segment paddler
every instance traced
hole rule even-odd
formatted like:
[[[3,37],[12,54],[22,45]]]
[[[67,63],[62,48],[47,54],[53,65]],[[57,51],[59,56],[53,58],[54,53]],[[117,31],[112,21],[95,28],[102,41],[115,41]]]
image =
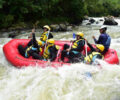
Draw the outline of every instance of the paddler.
[[[98,41],[95,37],[94,35],[93,38],[96,44],[100,44],[104,45],[105,49],[104,48],[103,54],[105,54],[108,50],[110,46],[111,41],[111,37],[106,33],[107,29],[107,27],[105,26],[101,26],[100,30],[99,28],[100,35],[98,39]]]
[[[95,49],[91,44],[87,42],[87,45],[90,47],[91,51],[91,53],[90,51],[88,56],[84,58],[84,63],[89,64],[93,64],[94,63],[96,59],[103,59],[105,57],[101,54],[104,52],[104,46],[101,44],[97,44]]]
[[[50,33],[51,28],[47,25],[43,26],[43,32],[40,37],[40,41],[42,42],[42,45],[45,45],[47,39],[49,39],[53,38],[53,36],[51,32]],[[27,46],[31,46],[32,44],[32,39],[31,39]],[[35,33],[35,29],[32,29],[32,33]]]
[[[71,42],[71,43],[70,47],[68,44],[65,44],[63,50],[61,54],[61,59],[64,63],[64,58],[66,57],[70,60],[67,62],[71,63],[75,63],[78,62],[82,59],[82,55],[81,52],[83,49],[85,44],[84,35],[82,32],[78,32],[77,34],[76,32],[76,40]]]
[[[40,54],[39,56],[40,52],[42,52],[42,49],[43,45],[41,41],[40,40],[36,40],[35,35],[35,34],[36,33],[32,33],[32,45],[24,47],[21,45],[18,46],[19,53],[26,58],[29,58],[31,56],[35,59],[41,59],[41,58]],[[33,32],[33,30],[31,31]]]
[[[48,39],[47,42],[46,47],[43,54],[43,60],[46,61],[54,61],[56,59],[59,48],[59,46],[55,45],[55,40],[53,39]]]

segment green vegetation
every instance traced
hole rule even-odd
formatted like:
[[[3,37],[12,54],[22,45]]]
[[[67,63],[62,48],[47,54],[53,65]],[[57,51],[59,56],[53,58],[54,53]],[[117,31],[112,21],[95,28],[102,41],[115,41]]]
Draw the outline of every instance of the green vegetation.
[[[99,16],[103,16],[112,15],[117,17],[120,16],[120,0],[85,0],[85,5],[87,5],[88,16],[97,16],[95,17]]]
[[[47,24],[55,23],[66,22],[66,21],[70,23],[76,24],[80,23],[85,15],[92,16],[104,16],[108,15],[119,16],[120,14],[120,1],[118,0],[0,0],[0,28],[8,28],[12,26],[15,26],[15,24],[22,23],[23,27],[27,25],[23,23],[29,23],[29,26],[33,26],[31,25],[38,21],[40,25]]]

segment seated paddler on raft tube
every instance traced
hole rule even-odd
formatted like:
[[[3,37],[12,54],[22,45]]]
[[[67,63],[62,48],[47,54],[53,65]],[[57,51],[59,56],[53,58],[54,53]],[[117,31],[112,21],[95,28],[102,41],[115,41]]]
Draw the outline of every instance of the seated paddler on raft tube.
[[[51,61],[50,62],[55,60],[57,56],[58,50],[61,48],[57,45],[55,45],[55,40],[53,39],[49,39],[48,38],[47,43],[45,47],[43,55],[41,60],[47,61]]]
[[[99,28],[100,35],[98,39],[98,41],[95,37],[94,35],[93,37],[94,41],[96,44],[100,44],[104,45],[105,49],[104,48],[103,54],[105,54],[108,50],[110,46],[111,41],[111,37],[106,33],[107,29],[107,27],[105,26],[101,26],[100,30]]]
[[[94,47],[89,43],[88,43],[86,39],[87,44],[90,48],[91,50],[88,54],[87,56],[86,54],[86,58],[85,56],[83,62],[87,64],[95,64],[96,59],[103,59],[105,57],[102,55],[104,51],[104,45],[100,44],[97,44],[96,47]]]
[[[44,46],[40,40],[36,40],[35,35],[35,33],[32,33],[32,38],[30,42],[28,44],[32,43],[30,44],[32,45],[26,45],[28,46],[24,47],[21,45],[18,46],[19,53],[20,53],[23,57],[28,58],[31,56],[33,57],[31,58],[37,59],[41,59],[41,58],[40,54],[39,56],[40,52],[42,52],[42,47]]]
[[[41,59],[39,55],[39,54],[43,52],[42,49],[44,49],[45,43],[48,38],[53,38],[52,34],[50,32],[50,27],[47,25],[46,24],[43,28],[43,32],[40,38],[40,40],[36,40],[35,35],[35,29],[32,29],[31,38],[30,36],[31,39],[25,48],[21,45],[18,46],[18,49],[21,55],[27,58],[29,58],[31,56],[35,59]],[[42,41],[43,40],[45,41]]]
[[[76,32],[76,40],[75,41],[71,41],[71,45],[69,46],[68,44],[64,44],[64,45],[61,55],[61,60],[64,62],[66,62],[65,59],[65,57],[69,59],[68,60],[67,62],[70,63],[75,63],[80,62],[81,59],[83,59],[83,57],[81,53],[81,52],[84,48],[85,43],[84,34],[82,32],[78,32],[77,34]]]

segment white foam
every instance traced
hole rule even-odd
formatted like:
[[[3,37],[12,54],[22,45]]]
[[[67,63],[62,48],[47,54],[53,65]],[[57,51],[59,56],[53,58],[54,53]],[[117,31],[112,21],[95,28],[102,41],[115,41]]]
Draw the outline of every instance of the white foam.
[[[95,66],[93,66],[82,64],[74,64],[70,66],[65,66],[61,68],[56,69],[48,67],[43,69],[37,66],[33,68],[33,67],[28,66],[30,67],[22,69],[17,69],[13,67],[9,68],[8,69],[5,73],[6,73],[3,79],[0,80],[0,100],[62,100],[74,100],[72,99],[81,100],[87,100],[87,99],[98,100],[112,100],[111,98],[120,96],[120,88],[119,90],[120,84],[120,67],[116,65],[112,66],[103,62],[101,62],[104,63],[101,70]],[[91,73],[92,77],[89,77],[84,73],[88,72]]]

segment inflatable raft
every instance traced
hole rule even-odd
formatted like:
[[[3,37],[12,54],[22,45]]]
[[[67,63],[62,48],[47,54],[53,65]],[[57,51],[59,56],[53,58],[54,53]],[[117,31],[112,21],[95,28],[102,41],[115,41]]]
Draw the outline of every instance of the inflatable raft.
[[[24,67],[30,66],[34,66],[39,65],[40,67],[44,67],[48,66],[48,63],[45,61],[33,59],[32,57],[26,58],[25,58],[21,55],[20,54],[17,48],[18,48],[18,45],[21,45],[25,47],[30,40],[28,39],[13,39],[3,46],[3,48],[4,54],[7,60],[13,65],[19,68]],[[61,49],[59,50],[57,55],[58,55],[55,61],[50,63],[50,66],[55,67],[60,67],[64,64],[65,65],[71,65],[68,63],[59,62],[61,50],[62,50],[63,46],[65,43],[70,44],[70,41],[55,41],[55,44],[60,46]],[[110,64],[119,64],[119,60],[117,54],[117,52],[113,49],[109,49],[107,53],[104,56],[104,60]],[[84,55],[85,53],[85,46],[84,49],[82,52]],[[90,51],[90,49],[91,48],[87,47],[87,50]]]

